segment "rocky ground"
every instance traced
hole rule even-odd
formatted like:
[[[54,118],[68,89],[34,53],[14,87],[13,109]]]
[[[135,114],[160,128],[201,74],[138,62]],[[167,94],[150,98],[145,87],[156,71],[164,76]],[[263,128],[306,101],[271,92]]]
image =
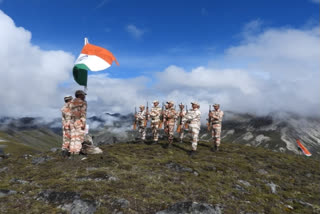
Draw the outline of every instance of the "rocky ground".
[[[90,155],[85,161],[78,158],[69,159],[61,157],[59,150],[55,149],[49,152],[34,154],[25,154],[11,155],[0,160],[0,213],[140,213],[156,213],[160,214],[181,213],[276,213],[320,213],[320,197],[319,193],[320,185],[320,170],[318,161],[313,158],[308,158],[301,156],[276,152],[263,148],[259,148],[224,142],[220,152],[211,152],[209,143],[201,141],[196,156],[191,157],[186,153],[190,148],[189,142],[177,143],[170,148],[164,148],[165,142],[161,141],[159,145],[137,144],[132,142],[109,145],[103,145],[104,155]]]

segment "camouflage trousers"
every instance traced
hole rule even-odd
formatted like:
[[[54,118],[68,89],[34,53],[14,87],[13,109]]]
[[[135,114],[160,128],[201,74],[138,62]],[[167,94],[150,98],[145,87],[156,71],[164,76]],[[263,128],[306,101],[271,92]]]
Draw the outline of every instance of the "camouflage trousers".
[[[191,124],[189,126],[189,130],[191,131],[192,137],[192,150],[196,150],[197,149],[198,139],[199,134],[200,130],[200,127],[199,126],[195,126]]]
[[[81,127],[82,127],[82,121],[78,120],[77,119],[71,127],[71,138],[70,149],[70,153],[75,154],[79,154],[79,153],[81,150],[82,146],[82,142],[84,142],[84,138],[85,132]]]
[[[71,130],[68,128],[63,128],[63,139],[62,150],[69,150],[71,139]]]
[[[168,138],[168,142],[171,143],[173,142],[174,136],[174,129],[175,123],[167,122],[166,124],[165,131],[166,135],[167,133]]]
[[[183,140],[184,136],[185,125],[186,124],[182,123],[179,136],[181,142]]]
[[[151,122],[151,126],[152,130],[153,138],[154,141],[158,141],[159,135],[159,123],[161,122]]]
[[[145,125],[141,125],[140,127],[139,125],[138,131],[140,134],[140,138],[141,140],[145,140],[146,138],[146,127],[143,126]]]
[[[214,145],[219,146],[220,146],[221,138],[221,124],[213,124],[212,127],[212,140]]]

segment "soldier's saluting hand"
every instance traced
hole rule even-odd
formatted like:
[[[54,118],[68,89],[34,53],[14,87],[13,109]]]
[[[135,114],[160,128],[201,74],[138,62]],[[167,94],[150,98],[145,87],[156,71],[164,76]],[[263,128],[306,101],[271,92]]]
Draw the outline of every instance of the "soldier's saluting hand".
[[[212,151],[218,151],[221,143],[221,134],[222,124],[222,120],[224,113],[221,109],[220,111],[220,105],[218,104],[213,104],[214,110],[210,112],[211,121],[212,125],[212,138],[213,146]]]

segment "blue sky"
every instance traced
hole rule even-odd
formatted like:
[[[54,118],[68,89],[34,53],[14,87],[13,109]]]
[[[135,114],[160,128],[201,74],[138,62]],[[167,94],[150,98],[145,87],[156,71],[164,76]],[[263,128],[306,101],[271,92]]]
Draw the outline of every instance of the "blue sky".
[[[278,111],[293,112],[306,115],[319,115],[320,97],[320,39],[319,14],[320,0],[230,0],[166,1],[146,0],[140,1],[126,0],[0,0],[0,56],[2,60],[0,64],[0,100],[4,103],[0,107],[0,115],[43,116],[60,117],[60,112],[56,110],[62,106],[64,95],[72,95],[79,87],[72,78],[72,67],[83,46],[84,37],[88,37],[90,43],[107,48],[116,56],[120,66],[114,65],[104,71],[91,74],[88,81],[88,102],[90,114],[100,115],[104,111],[126,113],[132,111],[133,107],[157,99],[163,101],[173,100],[177,102],[189,103],[194,100],[201,104],[201,111],[206,112],[209,104],[220,103],[224,110],[262,114],[267,114]],[[26,90],[30,96],[20,97]]]
[[[77,56],[82,48],[83,40],[85,36],[89,38],[88,42],[105,47],[114,53],[120,63],[121,67],[113,66],[107,71],[112,77],[123,78],[129,78],[142,75],[152,76],[152,73],[161,71],[170,65],[181,66],[188,70],[200,65],[206,66],[210,60],[217,58],[229,47],[239,44],[243,38],[241,33],[247,23],[257,20],[263,24],[263,28],[273,28],[287,26],[300,28],[310,23],[319,21],[319,5],[311,0],[245,0],[241,1],[201,0],[196,1],[180,0],[164,0],[160,1],[142,0],[138,1],[126,0],[28,0],[1,0],[0,9],[13,19],[16,25],[24,28],[32,32],[32,43],[46,50],[64,50]]]

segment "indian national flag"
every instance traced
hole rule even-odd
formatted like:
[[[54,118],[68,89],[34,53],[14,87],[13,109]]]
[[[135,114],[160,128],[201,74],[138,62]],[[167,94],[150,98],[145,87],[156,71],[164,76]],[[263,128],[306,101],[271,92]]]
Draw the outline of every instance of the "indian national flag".
[[[87,43],[87,40],[85,40],[87,44],[86,43],[74,65],[73,71],[73,75],[76,82],[80,85],[87,86],[88,70],[93,71],[100,71],[106,69],[111,66],[114,60],[118,66],[119,65],[116,59],[113,54],[109,51],[101,47],[97,46]]]

